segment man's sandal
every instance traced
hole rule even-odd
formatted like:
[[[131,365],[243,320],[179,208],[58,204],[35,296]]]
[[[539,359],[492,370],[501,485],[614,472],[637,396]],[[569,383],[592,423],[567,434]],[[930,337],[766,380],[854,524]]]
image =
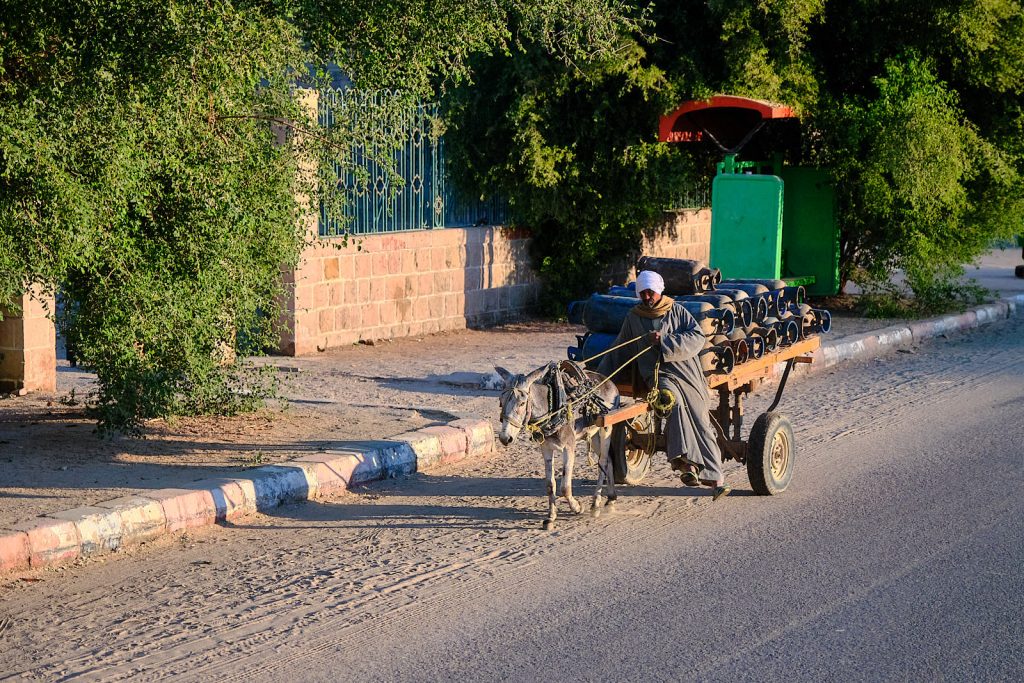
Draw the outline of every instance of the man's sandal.
[[[732,489],[726,485],[718,486],[714,489],[712,500],[716,501],[720,498],[727,496],[731,493]]]
[[[680,478],[683,484],[689,487],[700,487],[700,481],[697,474],[691,470],[687,470],[680,473]]]

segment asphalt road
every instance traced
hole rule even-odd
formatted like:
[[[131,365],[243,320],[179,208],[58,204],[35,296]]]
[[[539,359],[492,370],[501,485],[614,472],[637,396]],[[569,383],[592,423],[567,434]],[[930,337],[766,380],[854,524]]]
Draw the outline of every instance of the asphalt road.
[[[595,519],[562,515],[556,532],[543,534],[539,454],[525,444],[480,463],[378,484],[330,503],[293,506],[236,527],[221,528],[45,576],[42,581],[7,587],[0,597],[0,615],[10,626],[0,636],[0,677],[112,679],[141,677],[195,680],[682,680],[1021,680],[1024,668],[1024,318],[880,359],[851,364],[792,383],[780,409],[792,418],[800,448],[792,487],[775,498],[750,496],[743,470],[734,465],[726,472],[737,491],[717,503],[673,481],[662,463],[646,484],[626,491],[615,514]],[[576,493],[587,495],[594,470],[583,466]],[[750,403],[749,423],[769,399],[763,395]]]

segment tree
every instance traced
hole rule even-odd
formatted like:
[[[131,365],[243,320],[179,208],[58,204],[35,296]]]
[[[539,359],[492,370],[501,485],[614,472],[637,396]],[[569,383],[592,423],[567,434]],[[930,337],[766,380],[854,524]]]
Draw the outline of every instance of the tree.
[[[10,308],[29,284],[60,291],[70,304],[58,315],[58,325],[76,340],[79,361],[96,371],[100,387],[92,402],[101,429],[138,432],[142,419],[173,414],[240,410],[256,404],[269,387],[244,364],[223,362],[233,351],[243,356],[264,348],[273,338],[280,268],[296,262],[305,238],[302,221],[307,202],[320,198],[314,176],[299,173],[304,159],[322,159],[352,143],[344,127],[321,131],[295,94],[320,83],[325,64],[338,64],[361,86],[402,88],[413,98],[465,79],[471,54],[513,49],[524,35],[548,47],[564,61],[578,61],[605,50],[620,25],[636,27],[616,0],[394,2],[390,3],[239,0],[86,0],[70,5],[52,0],[0,0],[0,307]]]
[[[469,170],[472,182],[505,194],[539,230],[540,262],[561,301],[598,286],[602,263],[638,242],[641,229],[658,218],[672,183],[695,172],[707,174],[707,150],[671,152],[653,149],[658,116],[684,100],[722,92],[787,103],[801,116],[803,147],[791,161],[828,167],[836,177],[842,235],[842,275],[868,284],[884,282],[895,268],[903,268],[922,302],[959,293],[949,284],[993,238],[1019,232],[1024,221],[1024,142],[1024,14],[1018,0],[971,0],[826,3],[822,0],[712,0],[708,2],[654,2],[647,37],[635,33],[622,36],[623,50],[584,70],[552,62],[539,52],[485,58],[488,77],[456,94],[450,131],[462,139],[454,163]],[[485,131],[471,113],[487,110]],[[601,217],[617,226],[610,232]],[[598,205],[600,217],[587,213]],[[621,161],[632,163],[624,174]]]

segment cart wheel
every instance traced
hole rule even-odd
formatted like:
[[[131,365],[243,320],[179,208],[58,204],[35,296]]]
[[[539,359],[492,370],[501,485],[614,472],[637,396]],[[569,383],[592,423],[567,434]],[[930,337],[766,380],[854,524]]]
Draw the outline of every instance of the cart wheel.
[[[614,425],[611,437],[610,453],[616,484],[636,485],[640,483],[650,470],[651,462],[651,455],[642,450],[628,447],[628,435],[625,423],[619,423]]]
[[[783,414],[768,412],[759,416],[753,425],[748,443],[747,460],[748,478],[755,493],[759,495],[775,495],[785,490],[792,479],[795,455],[795,442],[791,423]]]
[[[1019,265],[1015,267],[1015,276],[1018,278],[1024,278],[1024,265]]]

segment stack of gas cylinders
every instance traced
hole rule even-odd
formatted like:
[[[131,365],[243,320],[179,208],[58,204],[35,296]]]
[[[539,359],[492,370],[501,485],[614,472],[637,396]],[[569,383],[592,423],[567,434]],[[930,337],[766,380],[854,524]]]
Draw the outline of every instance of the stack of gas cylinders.
[[[722,279],[720,272],[694,260],[642,256],[637,263],[636,271],[650,270],[659,273],[665,281],[665,293],[693,316],[707,340],[699,359],[706,374],[728,374],[737,365],[756,359],[801,340],[830,330],[831,318],[828,310],[814,309],[806,303],[803,286],[789,286],[782,280],[750,279]],[[567,349],[570,360],[587,361],[586,366],[593,369],[600,360],[589,360],[611,347],[627,314],[639,301],[634,281],[622,286],[612,286],[606,294],[594,294],[588,299],[569,304],[568,318],[571,323],[586,325],[587,333],[578,336],[578,346]]]

